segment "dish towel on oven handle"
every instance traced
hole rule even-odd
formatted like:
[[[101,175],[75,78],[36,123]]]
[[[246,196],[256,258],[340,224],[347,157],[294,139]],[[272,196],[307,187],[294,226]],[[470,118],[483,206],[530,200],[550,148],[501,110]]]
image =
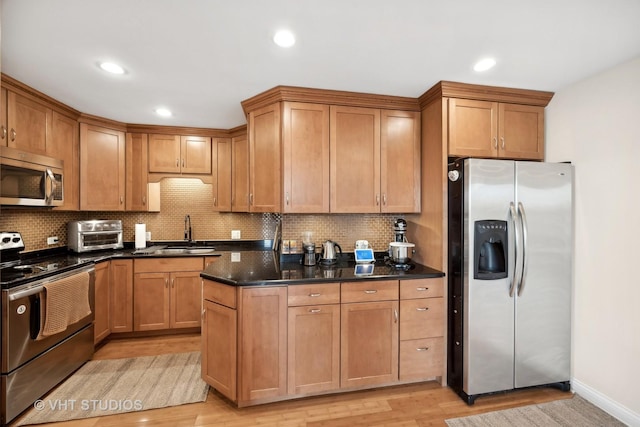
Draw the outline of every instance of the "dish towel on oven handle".
[[[66,330],[68,326],[73,324],[91,314],[91,309],[89,301],[89,283],[90,277],[88,272],[82,272],[44,285],[43,300],[40,305],[41,315],[41,325],[40,332],[37,338],[39,340]]]

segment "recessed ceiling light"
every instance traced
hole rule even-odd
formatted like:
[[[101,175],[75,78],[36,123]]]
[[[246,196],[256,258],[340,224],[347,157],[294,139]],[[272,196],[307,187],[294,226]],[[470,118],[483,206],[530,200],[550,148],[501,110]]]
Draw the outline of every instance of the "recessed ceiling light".
[[[474,71],[478,72],[482,72],[491,69],[494,65],[495,67],[496,63],[495,59],[491,58],[486,58],[477,62],[473,67]]]
[[[117,74],[124,74],[125,70],[119,65],[114,63],[108,62],[103,62],[99,64],[101,69],[110,73]]]
[[[160,116],[165,117],[170,117],[172,116],[172,112],[168,109],[164,108],[158,108],[154,111]]]
[[[295,36],[291,31],[287,30],[280,30],[274,35],[273,39],[274,43],[281,47],[292,47],[295,43]]]

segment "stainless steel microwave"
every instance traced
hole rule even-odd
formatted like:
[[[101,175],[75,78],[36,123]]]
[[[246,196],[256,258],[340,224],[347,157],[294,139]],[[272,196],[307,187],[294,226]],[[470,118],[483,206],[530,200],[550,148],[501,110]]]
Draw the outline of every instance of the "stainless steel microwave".
[[[46,156],[30,153],[10,147],[0,146],[0,205],[50,207],[61,206],[64,201],[63,180],[63,161]]]

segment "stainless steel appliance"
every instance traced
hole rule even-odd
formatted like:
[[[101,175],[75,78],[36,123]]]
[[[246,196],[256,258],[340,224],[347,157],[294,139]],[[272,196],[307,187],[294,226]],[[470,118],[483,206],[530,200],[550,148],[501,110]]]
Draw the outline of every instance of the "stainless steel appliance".
[[[93,356],[93,337],[95,269],[93,262],[81,265],[65,263],[65,259],[37,259],[32,262],[21,260],[17,253],[25,247],[18,232],[2,232],[0,236],[0,281],[2,285],[0,306],[1,332],[1,345],[0,408],[2,425],[7,424]]]
[[[303,248],[304,252],[303,257],[303,265],[308,266],[312,266],[316,265],[316,258],[317,258],[315,250],[315,243],[311,242],[308,242],[303,244]]]
[[[406,220],[405,220],[401,218],[395,220],[394,224],[395,240],[397,242],[407,242],[406,236],[407,224]]]
[[[10,147],[0,146],[0,205],[47,207],[61,206],[64,201],[63,180],[63,161],[45,156],[26,152]]]
[[[321,264],[333,264],[337,262],[338,252],[336,251],[336,247],[341,255],[342,254],[342,250],[339,244],[330,240],[328,240],[323,243],[323,249],[320,261]]]
[[[123,229],[121,220],[84,220],[80,221],[72,221],[67,224],[68,232],[68,248],[72,251],[80,253],[97,250],[116,249],[123,248]]]
[[[448,383],[468,404],[472,404],[478,395],[534,386],[551,385],[568,391],[570,387],[570,323],[572,266],[572,165],[501,160],[465,159],[449,164],[449,215],[448,238],[449,242],[448,367]]]
[[[404,264],[409,263],[414,250],[415,244],[406,242],[396,241],[389,244],[389,255],[390,261],[394,264]]]

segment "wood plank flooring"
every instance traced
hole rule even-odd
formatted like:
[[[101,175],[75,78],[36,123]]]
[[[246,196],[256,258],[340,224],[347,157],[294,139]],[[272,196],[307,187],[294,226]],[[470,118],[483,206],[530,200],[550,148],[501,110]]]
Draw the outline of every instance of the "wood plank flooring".
[[[131,427],[156,426],[165,427],[221,426],[230,427],[273,426],[289,427],[298,426],[314,427],[327,426],[345,427],[356,426],[386,426],[403,427],[446,426],[445,419],[573,397],[572,394],[549,388],[527,390],[479,398],[473,406],[468,406],[448,388],[442,387],[436,382],[425,383],[295,400],[239,409],[211,389],[205,402],[174,407],[58,423],[45,424],[46,426],[85,427]],[[124,339],[113,339],[97,350],[94,359],[106,359],[143,356],[176,352],[197,351],[200,347],[199,335],[174,335],[163,337]]]

